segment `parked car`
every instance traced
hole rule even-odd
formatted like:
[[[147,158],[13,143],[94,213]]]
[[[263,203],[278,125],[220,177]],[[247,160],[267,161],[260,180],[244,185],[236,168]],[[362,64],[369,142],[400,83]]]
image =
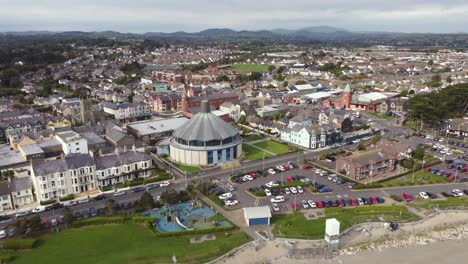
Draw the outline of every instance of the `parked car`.
[[[408,193],[403,193],[403,195],[402,195],[404,199],[408,202],[412,201],[414,200],[413,196]]]
[[[46,207],[44,206],[39,206],[35,208],[32,210],[32,213],[40,213],[45,211],[46,209]]]
[[[434,199],[437,198],[437,195],[433,193],[429,192],[426,192],[426,193],[430,199]]]
[[[232,198],[232,193],[226,193],[219,195],[219,196],[218,198],[222,200],[224,200]]]
[[[20,211],[16,213],[15,217],[18,217],[16,218],[26,216],[30,214],[30,212],[28,211]]]
[[[126,192],[124,191],[118,191],[114,193],[114,197],[119,196],[127,195],[126,194]]]
[[[64,205],[62,206],[68,207],[73,206],[77,204],[77,202],[73,200],[69,200],[71,201],[66,201],[62,203]]]
[[[309,209],[309,205],[306,200],[302,200],[301,203],[300,202],[302,208],[305,209]]]
[[[97,216],[97,211],[95,207],[90,207],[89,210],[89,215],[92,217]]]
[[[419,195],[422,199],[429,199],[430,198],[426,192],[420,192]]]
[[[168,181],[164,181],[166,182],[162,182],[160,185],[160,187],[166,187],[170,185],[170,182]]]
[[[78,200],[78,204],[84,204],[89,202],[89,199],[80,199],[82,200]]]
[[[272,175],[276,174],[276,172],[273,168],[269,168],[271,169],[268,169],[268,173],[272,174]]]
[[[303,166],[304,171],[305,170],[309,170],[315,168],[311,165],[307,165],[307,164]]]
[[[380,197],[376,197],[376,200],[380,203],[384,203],[385,202],[384,198]]]
[[[280,208],[278,204],[276,203],[272,203],[272,205],[271,205],[274,212],[279,212],[280,210]]]
[[[311,209],[312,208],[316,208],[317,207],[316,203],[312,200],[309,200],[307,201]]]
[[[297,186],[297,189],[298,193],[301,193],[299,194],[304,193],[304,191],[302,187],[301,186]]]
[[[369,199],[372,205],[373,204],[378,204],[379,203],[375,197],[370,197]]]
[[[328,192],[332,192],[332,189],[329,187],[326,186],[318,190],[320,193]]]
[[[356,201],[359,205],[364,205],[364,203],[362,199],[363,198],[357,198]]]
[[[100,194],[96,196],[95,195],[94,200],[96,200],[97,201],[106,199],[106,196],[104,194]]]
[[[320,201],[316,201],[315,203],[318,209],[319,208],[324,208],[324,206],[322,202]]]
[[[277,196],[272,198],[271,199],[271,203],[277,203],[284,202],[285,200],[284,196]]]
[[[286,195],[290,195],[291,193],[290,189],[289,188],[285,188],[284,191],[284,192]]]
[[[349,201],[352,207],[353,206],[358,206],[359,204],[355,201],[357,200],[351,199],[349,199]]]
[[[292,194],[297,194],[298,192],[296,188],[297,187],[290,187],[290,190]]]
[[[445,192],[441,192],[441,195],[445,197],[453,197],[455,196],[451,193]]]
[[[141,192],[146,190],[146,188],[142,187],[138,187],[131,190],[132,193],[136,193]]]
[[[226,206],[233,206],[238,205],[239,201],[238,203],[238,200],[226,200],[225,203]]]
[[[464,193],[457,189],[453,189],[451,192],[455,197],[459,197],[464,196]]]
[[[292,204],[291,202],[291,206],[293,210],[300,210],[301,208],[297,203],[293,202]]]
[[[272,194],[270,190],[269,189],[265,189],[264,191],[267,197],[268,196],[272,196]]]
[[[351,189],[358,184],[354,182],[350,182],[352,183],[349,183],[348,188]]]

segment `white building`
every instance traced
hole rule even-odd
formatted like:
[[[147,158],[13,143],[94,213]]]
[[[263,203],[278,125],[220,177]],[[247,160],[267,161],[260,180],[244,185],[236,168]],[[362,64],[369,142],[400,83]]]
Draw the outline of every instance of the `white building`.
[[[87,154],[71,154],[62,159],[54,160],[36,161],[32,163],[32,179],[36,195],[37,201],[44,201],[57,198],[68,195],[93,190],[97,188],[97,183],[95,175],[95,166],[93,158]]]
[[[11,198],[11,188],[10,183],[6,181],[7,182],[1,182],[0,185],[0,212],[13,209],[14,207]]]
[[[65,155],[76,153],[83,154],[88,154],[88,143],[86,139],[79,134],[71,130],[69,131],[60,132],[56,133],[55,138],[62,144],[62,148]]]
[[[32,183],[30,177],[20,177],[18,178],[16,177],[11,180],[11,194],[15,207],[19,207],[33,203],[34,201],[33,193],[32,188]]]
[[[150,108],[147,104],[143,103],[124,103],[120,104],[108,103],[103,103],[103,112],[113,115],[115,119],[122,120],[134,120],[143,119],[151,116]]]

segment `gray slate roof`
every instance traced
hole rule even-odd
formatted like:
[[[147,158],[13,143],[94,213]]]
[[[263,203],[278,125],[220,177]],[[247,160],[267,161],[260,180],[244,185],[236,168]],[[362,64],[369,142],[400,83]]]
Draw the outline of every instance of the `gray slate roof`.
[[[11,182],[11,190],[12,192],[16,192],[31,189],[32,187],[32,183],[30,178],[28,177],[21,177],[19,178],[13,178]]]
[[[214,114],[210,112],[208,113],[200,112],[182,126],[175,130],[174,137],[183,139],[188,141],[195,140],[205,141],[214,140],[222,140],[231,137],[233,137],[239,134],[238,130],[233,126],[227,123],[222,119],[218,117]]]
[[[90,155],[86,154],[72,154],[65,157],[65,160],[53,160],[39,161],[33,162],[32,167],[36,176],[42,176],[54,173],[62,172],[76,169],[84,167],[88,167],[94,165],[94,160]]]
[[[151,157],[147,154],[143,152],[139,152],[130,151],[126,152],[117,154],[109,155],[104,156],[95,158],[96,168],[97,170],[104,169],[112,167],[116,167],[118,166],[131,164],[137,162],[151,160]]]

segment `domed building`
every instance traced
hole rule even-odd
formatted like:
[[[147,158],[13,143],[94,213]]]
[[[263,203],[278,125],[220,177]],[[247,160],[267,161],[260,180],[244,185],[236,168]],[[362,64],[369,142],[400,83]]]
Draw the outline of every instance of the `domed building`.
[[[210,112],[210,106],[208,100],[203,100],[200,106],[200,112],[183,125],[174,131],[173,136],[170,141],[170,156],[173,161],[183,164],[200,166],[213,165],[238,159],[242,153],[242,139],[237,128],[226,122],[214,114]]]

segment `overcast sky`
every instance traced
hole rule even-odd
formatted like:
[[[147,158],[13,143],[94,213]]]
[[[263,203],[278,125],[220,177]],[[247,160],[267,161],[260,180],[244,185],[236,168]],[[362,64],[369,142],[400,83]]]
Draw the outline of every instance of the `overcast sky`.
[[[63,31],[75,30],[86,31],[96,31],[111,30],[123,32],[169,32],[182,30],[192,32],[210,28],[229,28],[240,30],[272,29],[277,28],[297,29],[302,27],[326,25],[357,31],[431,32],[451,33],[468,31],[468,0],[286,0],[122,0],[0,0],[0,31],[15,31],[38,30]]]

